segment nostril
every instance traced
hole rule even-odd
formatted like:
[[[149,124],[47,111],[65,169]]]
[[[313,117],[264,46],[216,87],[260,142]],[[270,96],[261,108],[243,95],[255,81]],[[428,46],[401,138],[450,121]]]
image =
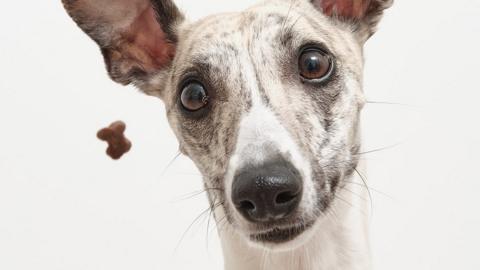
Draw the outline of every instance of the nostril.
[[[297,194],[290,191],[286,191],[286,192],[279,193],[275,199],[275,203],[278,204],[283,204],[288,203],[294,200],[297,196]]]
[[[241,201],[239,206],[240,206],[241,209],[246,210],[253,210],[255,209],[255,205],[250,201],[244,200],[245,201]]]
[[[291,216],[298,216],[296,211],[300,204],[303,192],[302,178],[300,173],[290,162],[279,156],[258,165],[248,165],[238,170],[235,174],[232,182],[231,193],[231,202],[238,213],[245,219],[250,222],[257,223],[263,223],[283,221],[287,220]]]

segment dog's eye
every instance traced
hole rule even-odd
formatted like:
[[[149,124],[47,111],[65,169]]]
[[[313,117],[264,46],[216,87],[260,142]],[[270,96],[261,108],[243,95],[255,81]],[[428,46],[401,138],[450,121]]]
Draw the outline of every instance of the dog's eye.
[[[313,48],[304,50],[300,56],[299,61],[299,68],[300,74],[304,79],[309,80],[322,80],[327,78],[330,76],[332,69],[332,60],[330,56],[326,53],[321,50]]]
[[[201,109],[207,105],[209,101],[209,98],[205,89],[203,85],[197,82],[191,82],[184,87],[181,94],[181,102],[183,107],[189,111],[197,111]]]

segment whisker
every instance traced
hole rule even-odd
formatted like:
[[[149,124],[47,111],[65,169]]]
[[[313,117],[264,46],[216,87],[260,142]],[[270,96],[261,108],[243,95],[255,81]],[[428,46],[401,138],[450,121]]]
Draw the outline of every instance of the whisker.
[[[358,155],[364,155],[378,152],[386,150],[397,147],[398,146],[404,143],[401,142],[391,145],[380,148],[375,149],[363,152],[361,152],[354,155],[360,156]]]
[[[327,211],[328,212],[324,215],[329,219],[334,221],[333,222],[338,226],[341,226],[341,221],[340,223],[339,217],[337,213],[334,208],[329,208]]]
[[[174,255],[178,250],[178,249],[180,246],[186,235],[197,221],[203,216],[207,213],[209,213],[209,210],[212,208],[210,207],[200,213],[190,224],[182,235],[179,241],[174,250]]]
[[[219,233],[222,232],[222,231],[225,227],[228,221],[226,217],[227,216],[223,216],[222,218],[217,221],[217,226],[216,224],[217,230]]]
[[[179,172],[175,172],[176,175],[182,175],[195,176],[202,177],[202,175],[198,173],[193,173]]]
[[[394,200],[395,199],[391,196],[375,188],[373,188],[370,186],[368,186],[368,187],[369,190],[377,193],[384,196],[389,198],[390,199]],[[350,184],[354,184],[364,188],[368,188],[363,183],[358,183],[353,181],[343,180],[346,183]]]
[[[401,103],[391,102],[377,101],[373,101],[367,100],[366,103],[368,104],[372,104],[389,105],[394,105],[410,107],[415,107],[414,105]]]
[[[362,195],[358,194],[355,192],[349,189],[348,189],[344,186],[339,188],[341,189],[349,192],[353,195],[354,195],[362,200],[366,201],[368,199],[365,199]]]
[[[341,197],[337,194],[333,194],[335,198],[336,198],[352,207],[352,208],[356,208],[355,207],[352,203]]]
[[[213,213],[213,211],[210,211],[210,215],[209,213],[207,222],[206,235],[206,239],[205,237],[206,245],[206,249],[208,253],[209,243],[209,230],[211,217]]]
[[[189,193],[182,196],[177,199],[176,199],[172,202],[177,202],[187,200],[193,198],[202,194],[206,192],[211,190],[218,191],[224,191],[224,189],[219,188],[215,188],[213,187],[211,188],[206,188],[202,190],[191,192],[193,193]]]
[[[201,191],[197,191],[187,194],[186,194],[182,196],[177,199],[176,199],[172,202],[177,202],[187,200],[193,198],[202,194],[206,192],[208,190],[199,190]]]
[[[179,156],[180,158],[181,153],[179,150],[176,155],[173,158],[167,165],[163,170],[161,174],[161,176],[164,176],[168,170],[173,164],[177,159]]]
[[[289,8],[287,12],[287,14],[283,22],[282,23],[281,32],[283,32],[285,28],[285,26],[287,22],[290,15],[290,13],[292,9],[295,2],[295,0],[291,0],[291,2]]]
[[[217,204],[212,204],[212,207],[210,208],[210,212],[208,217],[206,233],[206,246],[208,252],[209,236],[209,230],[211,217],[215,215],[215,212],[217,208],[223,205],[224,201]],[[216,201],[216,198],[213,200]]]
[[[363,175],[359,172],[357,168],[354,169],[357,174],[358,174],[367,190],[369,199],[370,201],[370,205],[372,216],[373,214],[373,202],[372,195],[369,188],[368,187],[367,183]]]
[[[337,194],[334,194],[334,197],[339,200],[343,202],[351,207],[353,208],[351,209],[355,209],[361,212],[362,214],[367,215],[367,213],[361,209],[357,207],[347,200],[341,197]]]
[[[213,207],[213,206],[215,203],[217,198],[215,197],[214,196],[213,202],[210,207],[210,212],[208,216],[206,231],[206,249],[208,253],[209,237],[209,233],[210,221],[211,217],[213,214],[215,210]]]

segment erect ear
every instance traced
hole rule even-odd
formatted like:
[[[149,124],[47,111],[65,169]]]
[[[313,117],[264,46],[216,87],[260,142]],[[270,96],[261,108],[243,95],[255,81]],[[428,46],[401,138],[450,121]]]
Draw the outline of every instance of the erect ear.
[[[355,32],[362,42],[365,42],[376,30],[377,25],[381,18],[384,10],[388,8],[393,4],[393,0],[311,0],[312,4],[326,15],[353,25]]]
[[[110,77],[115,81],[125,85],[131,83],[141,84],[151,76],[169,66],[174,56],[177,39],[176,26],[183,21],[183,16],[171,0],[61,0],[69,14],[82,30],[90,36],[100,46]]]

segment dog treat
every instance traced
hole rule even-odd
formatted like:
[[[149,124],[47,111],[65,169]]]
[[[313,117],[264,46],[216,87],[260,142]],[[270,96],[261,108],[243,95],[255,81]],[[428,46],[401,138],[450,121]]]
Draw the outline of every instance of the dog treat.
[[[117,160],[119,159],[126,153],[130,150],[132,145],[130,141],[125,137],[124,133],[126,129],[125,123],[121,121],[116,121],[109,126],[98,131],[97,136],[100,140],[108,142],[108,147],[106,151],[107,155],[109,155],[112,159]]]

